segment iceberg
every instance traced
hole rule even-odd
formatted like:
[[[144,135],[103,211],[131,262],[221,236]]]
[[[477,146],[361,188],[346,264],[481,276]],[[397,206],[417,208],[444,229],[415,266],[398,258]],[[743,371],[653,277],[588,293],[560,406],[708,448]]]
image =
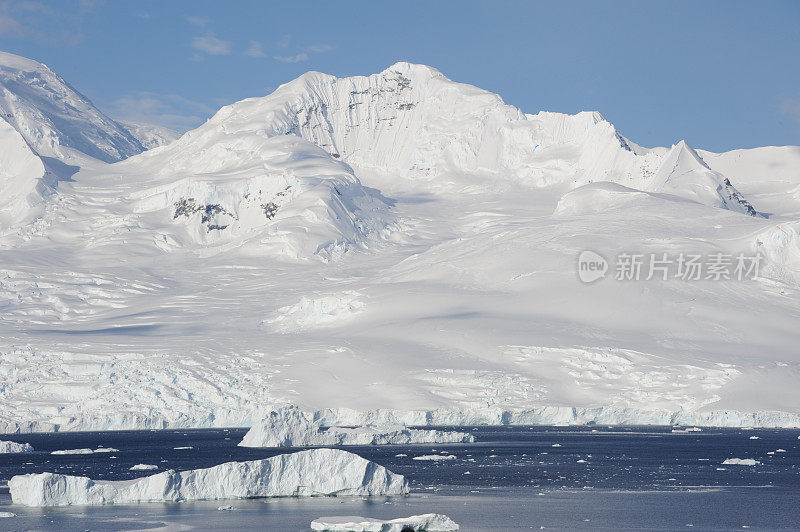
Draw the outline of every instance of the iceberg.
[[[11,478],[8,485],[13,503],[33,507],[81,505],[127,504],[145,502],[170,502],[204,500],[312,496],[382,496],[407,494],[409,490],[406,479],[375,463],[349,452],[335,449],[316,449],[279,455],[263,460],[224,463],[213,467],[179,472],[171,470],[133,480],[117,481],[95,481],[89,478],[52,473],[18,475]]]
[[[399,424],[367,426],[353,428],[337,427],[324,428],[320,422],[308,416],[296,406],[287,406],[272,411],[248,431],[239,445],[243,447],[283,447],[306,446],[411,444],[430,443],[465,443],[474,441],[474,437],[470,434],[462,432],[419,429],[411,429]]]
[[[404,532],[408,531],[445,532],[458,531],[460,526],[446,515],[432,513],[389,520],[384,520],[354,516],[324,517],[312,521],[311,529],[315,531],[336,532]]]
[[[0,454],[20,453],[27,452],[32,452],[34,449],[30,444],[26,443],[19,443],[11,441],[4,441],[0,440]]]
[[[423,455],[421,456],[417,456],[412,458],[412,460],[419,461],[438,461],[455,460],[457,456],[453,455]]]

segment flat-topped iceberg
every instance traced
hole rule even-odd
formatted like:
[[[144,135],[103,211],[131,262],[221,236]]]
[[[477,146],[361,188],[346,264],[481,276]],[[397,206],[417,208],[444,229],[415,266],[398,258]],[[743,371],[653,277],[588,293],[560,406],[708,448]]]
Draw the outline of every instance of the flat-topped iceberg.
[[[349,428],[332,426],[327,428],[295,406],[288,406],[272,411],[248,431],[239,445],[245,447],[284,447],[307,446],[352,445],[412,444],[429,443],[459,443],[474,442],[474,437],[468,433],[451,431],[412,429],[399,424],[367,426]]]
[[[432,513],[389,520],[384,520],[353,516],[322,517],[311,522],[311,529],[315,531],[330,532],[430,532],[451,532],[459,530],[459,525],[445,515]]]
[[[11,478],[8,484],[13,503],[34,507],[79,505],[126,504],[144,502],[169,502],[203,500],[306,496],[335,496],[339,495],[362,496],[400,495],[409,493],[405,477],[393,473],[381,466],[347,451],[332,449],[315,449],[295,453],[279,455],[263,460],[224,463],[210,468],[179,472],[172,470],[132,480],[120,481],[95,481],[89,478],[51,473],[19,475]]]
[[[733,465],[754,466],[760,464],[760,461],[753,459],[745,458],[747,459],[734,458],[730,458],[723,461],[723,465]]]
[[[115,448],[100,448],[94,449],[86,448],[77,449],[57,450],[50,453],[52,455],[79,455],[101,453],[107,453],[118,452],[119,450]]]
[[[26,443],[19,443],[11,441],[0,441],[0,454],[20,453],[27,452],[32,452],[34,449],[30,444]]]

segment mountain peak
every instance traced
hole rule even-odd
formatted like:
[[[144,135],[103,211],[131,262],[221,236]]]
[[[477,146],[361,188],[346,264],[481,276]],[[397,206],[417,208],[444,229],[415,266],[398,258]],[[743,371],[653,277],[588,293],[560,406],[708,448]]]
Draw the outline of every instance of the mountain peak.
[[[397,73],[401,74],[412,79],[425,79],[436,78],[449,79],[436,69],[426,65],[401,61],[395,63],[381,72],[382,75]]]

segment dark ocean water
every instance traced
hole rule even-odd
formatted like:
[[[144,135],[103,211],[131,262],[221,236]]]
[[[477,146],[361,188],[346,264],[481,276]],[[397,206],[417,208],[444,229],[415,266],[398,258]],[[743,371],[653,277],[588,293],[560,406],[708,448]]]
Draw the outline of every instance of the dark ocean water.
[[[288,450],[237,448],[245,430],[231,429],[65,433],[0,436],[4,439],[32,443],[35,453],[0,456],[0,512],[15,512],[16,518],[0,518],[0,530],[228,530],[247,529],[287,531],[308,530],[311,519],[327,515],[360,515],[385,519],[432,512],[448,514],[466,530],[595,529],[708,529],[800,529],[800,430],[774,430],[704,429],[700,432],[672,433],[670,428],[617,427],[464,427],[476,436],[475,444],[359,447],[346,448],[410,479],[411,497],[371,498],[268,499],[115,506],[32,509],[12,505],[5,482],[15,474],[50,471],[107,480],[130,479],[168,469],[194,469],[226,462],[267,458]],[[100,447],[118,448],[118,452],[84,455],[50,455],[53,450]],[[411,460],[415,455],[454,454],[458,459],[438,462]],[[762,462],[755,466],[721,465],[726,458],[752,458]],[[130,466],[141,463],[158,465],[159,471],[129,471]],[[230,504],[232,511],[217,510]]]

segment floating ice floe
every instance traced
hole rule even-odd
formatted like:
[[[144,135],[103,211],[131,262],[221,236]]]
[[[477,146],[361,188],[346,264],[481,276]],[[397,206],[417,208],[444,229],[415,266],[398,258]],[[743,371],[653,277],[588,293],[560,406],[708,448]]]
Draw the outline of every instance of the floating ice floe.
[[[11,512],[0,512],[0,518],[12,518],[16,516],[17,515]]]
[[[248,431],[239,445],[245,447],[284,447],[307,446],[409,444],[432,443],[457,443],[474,442],[474,437],[470,434],[462,432],[419,429],[411,429],[401,425],[365,426],[353,428],[335,427],[324,428],[319,421],[314,420],[296,406],[287,406],[270,412],[266,417],[256,424]]]
[[[13,503],[34,507],[82,505],[126,504],[144,502],[159,502],[299,496],[379,496],[408,494],[407,480],[372,462],[346,451],[334,449],[315,449],[295,453],[278,455],[264,460],[225,463],[209,468],[179,472],[172,470],[134,480],[116,481],[97,481],[84,477],[47,473],[19,475],[11,478],[8,484]]]
[[[158,466],[150,464],[137,464],[133,466],[128,470],[135,471],[143,471],[154,470],[158,469]]]
[[[0,454],[21,453],[28,452],[32,452],[34,449],[30,444],[26,443],[19,443],[11,441],[0,441]]]
[[[97,449],[84,448],[80,449],[58,450],[50,452],[51,455],[81,455],[85,454],[106,453],[117,452],[120,450],[113,448],[99,448]]]
[[[457,456],[453,455],[423,455],[421,456],[417,456],[412,458],[412,460],[421,461],[436,461],[455,460]]]
[[[760,464],[760,461],[753,459],[729,458],[724,461],[722,465],[737,465],[752,466]]]
[[[459,530],[459,525],[447,516],[440,514],[424,514],[401,518],[386,520],[352,516],[322,517],[311,522],[311,529],[315,531],[334,532],[414,532],[418,531],[435,532],[451,532]]]

